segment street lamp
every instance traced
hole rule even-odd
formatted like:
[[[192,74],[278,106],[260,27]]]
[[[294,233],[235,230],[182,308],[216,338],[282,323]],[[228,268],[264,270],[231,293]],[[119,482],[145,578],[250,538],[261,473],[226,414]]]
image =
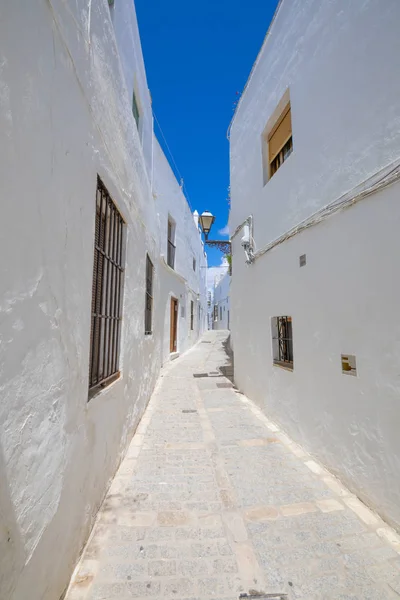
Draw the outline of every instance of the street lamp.
[[[226,256],[231,256],[231,242],[226,240],[208,240],[208,236],[210,232],[212,226],[215,221],[215,218],[210,211],[204,211],[199,218],[200,225],[205,237],[205,245],[211,247],[216,248],[222,252]],[[229,271],[231,272],[231,262]]]
[[[212,226],[215,221],[215,218],[210,211],[205,211],[200,215],[199,220],[200,224],[205,237],[205,240],[208,240],[208,236]]]

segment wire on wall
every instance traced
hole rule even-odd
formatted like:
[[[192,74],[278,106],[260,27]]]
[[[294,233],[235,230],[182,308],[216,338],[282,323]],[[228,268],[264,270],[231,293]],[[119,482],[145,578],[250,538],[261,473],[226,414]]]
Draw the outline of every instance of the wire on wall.
[[[166,148],[170,156],[176,172],[175,175],[180,184],[192,213],[194,212],[188,191],[182,175],[178,167],[167,141],[160,124],[153,109],[153,114],[154,118],[164,142]]]
[[[277,246],[290,239],[301,232],[322,222],[337,213],[347,209],[364,199],[382,190],[400,179],[400,159],[383,169],[378,173],[371,177],[360,185],[357,186],[336,200],[319,210],[285,233],[254,253],[251,262],[253,262]],[[231,239],[234,239],[239,232],[252,217],[248,217],[244,222],[237,227]],[[252,233],[250,233],[250,238],[255,247],[255,245]]]

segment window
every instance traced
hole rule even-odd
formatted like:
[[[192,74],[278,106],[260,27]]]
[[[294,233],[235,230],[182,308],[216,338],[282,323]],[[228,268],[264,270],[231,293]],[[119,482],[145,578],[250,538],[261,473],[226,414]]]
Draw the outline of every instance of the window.
[[[268,146],[267,152],[268,159],[268,163],[267,167],[268,173],[265,173],[264,182],[271,178],[292,153],[293,149],[291,110],[290,103],[287,104],[277,121],[268,134],[264,134],[264,141]]]
[[[99,177],[97,183],[93,278],[92,289],[92,314],[90,348],[89,381],[89,391],[93,390],[108,383],[119,375],[119,359],[122,311],[124,270],[123,266],[125,237],[124,236],[124,221]]]
[[[152,263],[148,255],[146,257],[146,285],[145,308],[145,335],[149,335],[152,334],[152,318],[153,296],[153,272],[154,268]]]
[[[220,320],[222,320],[222,306],[220,306]]]
[[[195,302],[191,301],[191,311],[190,316],[191,330],[195,329],[194,328],[194,303]]]
[[[197,259],[193,258],[193,271],[196,271],[196,260]]]
[[[168,245],[167,258],[167,262],[170,267],[174,269],[175,263],[175,252],[176,248],[175,243],[175,223],[170,217],[168,220]]]
[[[341,355],[342,373],[348,375],[357,376],[357,374],[356,357],[353,355]]]
[[[140,117],[139,108],[135,92],[133,89],[132,104],[132,110],[136,123],[138,130],[139,128],[139,121]]]
[[[217,321],[218,319],[218,307],[216,304],[214,307],[214,321]]]
[[[291,317],[286,316],[272,317],[272,330],[273,352],[273,358],[274,364],[293,370],[293,351],[292,328],[292,321]]]

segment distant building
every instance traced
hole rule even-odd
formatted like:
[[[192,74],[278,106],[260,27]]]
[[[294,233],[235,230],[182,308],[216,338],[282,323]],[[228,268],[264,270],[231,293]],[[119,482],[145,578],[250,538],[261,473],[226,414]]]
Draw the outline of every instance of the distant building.
[[[237,386],[286,429],[291,436],[320,459],[356,493],[393,524],[400,528],[400,438],[397,427],[400,420],[399,390],[400,328],[398,313],[400,294],[398,267],[400,252],[400,86],[399,67],[400,45],[400,2],[396,0],[353,2],[347,0],[281,1],[235,114],[230,130],[231,180],[231,208],[229,226],[232,233],[233,264],[231,329],[235,351],[235,375]]]
[[[213,323],[213,329],[220,330],[230,330],[230,293],[231,277],[228,271],[219,281],[216,285],[214,291],[214,300]]]

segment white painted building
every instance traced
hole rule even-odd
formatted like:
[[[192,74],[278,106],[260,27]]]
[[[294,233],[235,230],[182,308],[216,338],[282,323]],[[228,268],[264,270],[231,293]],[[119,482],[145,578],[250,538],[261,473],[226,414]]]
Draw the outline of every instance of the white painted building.
[[[164,362],[193,345],[206,326],[206,259],[200,235],[185,198],[153,134],[153,119],[135,12],[131,0],[119,0],[110,8],[106,0],[79,3],[60,0],[38,1],[30,11],[18,1],[0,6],[0,170],[2,214],[0,226],[1,269],[0,299],[0,598],[7,600],[56,600],[62,595],[106,491],[142,415]],[[174,260],[168,258],[168,247],[176,246]]]
[[[269,30],[231,124],[231,199],[230,230],[233,234],[232,333],[235,352],[235,374],[238,387],[287,430],[291,436],[324,463],[358,495],[394,525],[400,527],[400,437],[397,429],[400,419],[400,342],[398,257],[400,253],[400,83],[398,58],[400,54],[400,3],[396,0],[358,2],[319,0],[282,0]],[[251,263],[246,265],[244,248]]]
[[[230,293],[231,277],[228,271],[223,275],[215,286],[214,293],[213,329],[220,330],[226,330],[230,329]]]
[[[160,291],[162,299],[161,306],[165,309],[165,313],[160,311],[160,329],[164,325],[162,356],[164,361],[169,359],[171,353],[182,352],[191,347],[198,339],[200,334],[207,329],[207,293],[206,286],[207,260],[199,229],[184,195],[158,142],[154,139],[154,195],[159,224],[160,256]],[[177,332],[175,348],[170,335],[170,315],[171,299],[178,299],[177,312]]]

